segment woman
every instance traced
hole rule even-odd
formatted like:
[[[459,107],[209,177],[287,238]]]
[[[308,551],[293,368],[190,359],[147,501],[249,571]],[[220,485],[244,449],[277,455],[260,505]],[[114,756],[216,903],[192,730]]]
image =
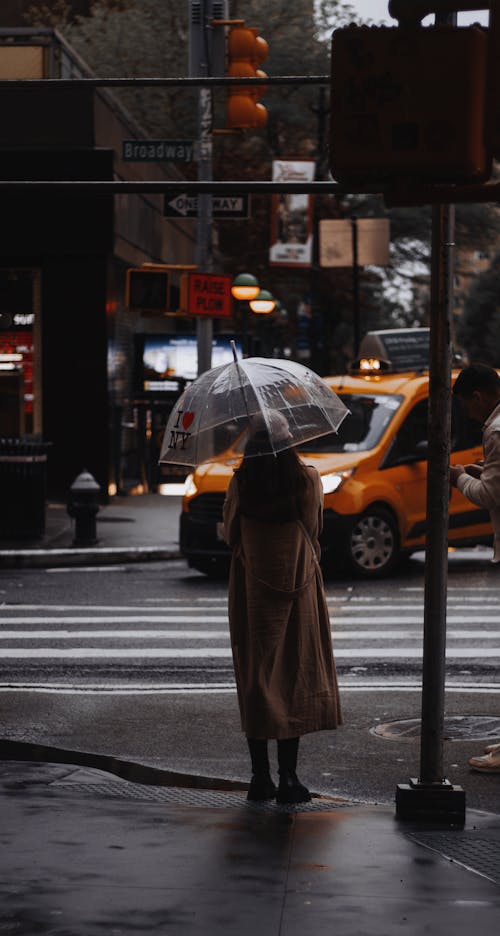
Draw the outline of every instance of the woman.
[[[252,778],[248,795],[249,800],[277,799],[281,803],[308,802],[312,796],[296,775],[299,736],[314,731],[335,728],[342,722],[331,639],[330,624],[319,563],[318,537],[322,526],[322,489],[319,475],[314,468],[303,465],[293,449],[272,454],[268,434],[260,421],[247,444],[243,461],[231,480],[224,506],[224,535],[233,552],[229,585],[229,622],[242,728],[247,737],[252,766]],[[273,441],[282,444],[291,439],[287,421],[278,411],[272,411],[269,417]],[[277,738],[279,777],[278,791],[271,779],[267,746],[271,738]]]

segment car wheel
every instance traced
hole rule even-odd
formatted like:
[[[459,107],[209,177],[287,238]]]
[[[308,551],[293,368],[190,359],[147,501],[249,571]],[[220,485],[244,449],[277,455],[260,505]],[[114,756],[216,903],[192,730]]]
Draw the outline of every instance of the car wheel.
[[[210,578],[221,580],[229,577],[230,558],[218,558],[214,559],[210,558],[200,558],[200,559],[189,560],[189,566]]]
[[[397,527],[394,519],[390,512],[381,508],[374,507],[368,510],[353,523],[348,533],[346,547],[346,556],[350,569],[359,575],[372,578],[381,577],[392,571],[399,557],[399,539]]]

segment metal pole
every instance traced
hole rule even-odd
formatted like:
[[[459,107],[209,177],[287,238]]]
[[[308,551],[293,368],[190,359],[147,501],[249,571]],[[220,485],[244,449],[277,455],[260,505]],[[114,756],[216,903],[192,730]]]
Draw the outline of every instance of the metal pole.
[[[243,358],[248,357],[248,317],[250,313],[249,303],[239,300],[239,308],[241,321],[242,343],[242,354]]]
[[[433,209],[432,228],[430,351],[429,386],[427,509],[424,621],[424,637],[420,777],[421,783],[439,783],[443,779],[442,756],[442,742],[444,710],[448,541],[449,467],[451,411],[451,368],[452,358],[451,329],[453,305],[452,275],[453,271],[454,206],[435,205]]]
[[[208,89],[200,89],[199,100],[199,152],[198,175],[199,181],[212,181],[212,126],[213,112],[212,91]],[[200,271],[210,272],[213,270],[212,243],[212,196],[208,194],[198,196],[197,251],[197,261]],[[212,357],[213,319],[209,317],[203,317],[197,316],[197,327],[198,375],[211,368]]]
[[[400,818],[438,819],[453,824],[462,824],[465,820],[465,793],[460,787],[453,787],[443,776],[442,740],[444,716],[448,540],[450,426],[451,422],[451,370],[452,360],[451,327],[453,311],[453,259],[455,216],[454,206],[438,204],[433,207],[432,226],[430,343],[428,437],[426,554],[425,573],[423,671],[421,723],[420,773],[418,780],[411,780],[409,786],[398,786],[396,797],[397,813]],[[436,21],[456,26],[456,14],[436,16]]]
[[[448,546],[449,470],[451,419],[451,390],[454,240],[455,224],[455,210],[454,205],[433,205],[432,218],[430,348],[428,432],[427,511],[424,616],[424,636],[420,776],[421,783],[439,783],[443,780],[442,759],[442,742],[444,715]],[[457,13],[438,13],[435,18],[436,22],[456,26]]]
[[[352,276],[353,298],[353,325],[354,359],[357,356],[360,345],[361,336],[360,333],[360,307],[359,284],[358,247],[358,238],[357,217],[351,217],[352,241]]]
[[[199,5],[199,15],[194,15],[190,4],[190,57],[189,66],[190,76],[206,77],[210,75],[210,29],[209,18],[212,8],[211,0],[203,0]],[[212,89],[203,86],[199,91],[198,108],[198,133],[199,145],[198,168],[198,182],[212,182],[212,148],[213,106]],[[211,272],[213,268],[212,259],[212,195],[203,193],[198,196],[197,242],[196,254],[197,264],[200,271]],[[212,318],[197,316],[197,337],[198,375],[209,369],[211,365],[213,326]]]

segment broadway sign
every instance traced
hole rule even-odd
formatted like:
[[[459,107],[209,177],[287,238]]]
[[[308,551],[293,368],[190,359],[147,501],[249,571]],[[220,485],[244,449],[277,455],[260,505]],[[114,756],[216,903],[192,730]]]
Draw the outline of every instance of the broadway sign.
[[[185,140],[123,140],[122,145],[122,160],[128,162],[192,162],[195,158],[195,146],[193,141]]]

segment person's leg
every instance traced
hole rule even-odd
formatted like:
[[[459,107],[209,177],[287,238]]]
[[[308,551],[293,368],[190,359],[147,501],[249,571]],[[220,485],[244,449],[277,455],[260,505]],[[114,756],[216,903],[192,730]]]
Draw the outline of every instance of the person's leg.
[[[251,758],[252,770],[252,776],[247,799],[257,801],[274,799],[276,795],[276,787],[272,780],[270,773],[270,768],[268,756],[268,742],[264,739],[255,739],[247,737],[247,741]]]
[[[307,802],[311,800],[311,795],[308,789],[301,784],[297,776],[296,771],[299,742],[299,737],[277,741],[278,750],[279,784],[276,800],[281,803],[292,803]]]

